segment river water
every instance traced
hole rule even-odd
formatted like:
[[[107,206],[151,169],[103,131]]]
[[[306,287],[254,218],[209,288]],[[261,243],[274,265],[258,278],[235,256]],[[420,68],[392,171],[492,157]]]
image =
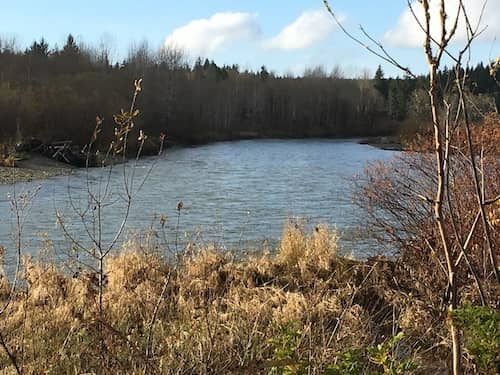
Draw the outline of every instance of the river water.
[[[71,248],[71,241],[66,238],[56,220],[56,211],[60,214],[69,234],[89,249],[93,246],[80,222],[80,214],[85,212],[87,227],[90,233],[99,233],[91,218],[98,211],[88,204],[88,186],[92,192],[104,194],[107,179],[110,175],[110,184],[102,215],[102,241],[108,245],[119,228],[127,206],[124,184],[124,170],[129,181],[133,178],[134,196],[122,239],[152,228],[161,233],[161,215],[165,217],[164,227],[165,239],[170,248],[181,248],[189,239],[199,243],[214,243],[219,247],[238,250],[260,248],[265,242],[272,248],[280,238],[284,224],[289,219],[300,218],[310,226],[322,222],[339,231],[342,252],[362,257],[378,252],[376,244],[368,238],[358,237],[363,212],[352,203],[352,177],[362,173],[368,162],[390,159],[395,153],[360,144],[349,140],[252,140],[216,143],[197,147],[169,149],[159,158],[146,158],[115,167],[112,171],[100,169],[78,170],[70,176],[64,176],[23,184],[0,186],[0,245],[12,250],[16,231],[15,216],[9,195],[38,191],[24,211],[22,232],[23,249],[34,254],[43,248],[51,248],[54,254],[66,254]],[[179,201],[183,203],[179,218],[176,208]],[[141,182],[146,176],[147,180],[141,188]]]

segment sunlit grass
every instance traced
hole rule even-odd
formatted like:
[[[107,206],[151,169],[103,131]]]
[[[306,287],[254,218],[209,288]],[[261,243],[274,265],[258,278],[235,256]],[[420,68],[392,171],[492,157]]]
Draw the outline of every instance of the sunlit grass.
[[[408,332],[407,345],[413,345],[423,337],[412,336],[422,318],[435,312],[423,303],[411,301],[405,291],[398,287],[393,280],[403,276],[393,262],[380,258],[363,262],[342,258],[336,254],[336,233],[325,226],[318,226],[308,233],[301,224],[289,223],[285,228],[275,257],[264,252],[240,260],[214,247],[192,248],[176,257],[167,260],[159,255],[158,249],[148,248],[147,243],[135,239],[126,243],[120,253],[107,259],[105,266],[106,278],[103,299],[103,317],[99,321],[96,276],[90,270],[68,275],[63,266],[24,259],[26,286],[14,298],[2,323],[4,336],[26,373],[82,373],[92,371],[110,373],[221,373],[238,372],[266,373],[277,364],[276,342],[282,342],[283,327],[293,327],[296,347],[286,360],[310,369],[312,373],[321,373],[349,348],[364,349],[390,336],[395,322],[393,314],[395,307],[401,316],[401,328]],[[10,372],[8,357],[3,352],[0,357],[4,373]],[[437,327],[432,336],[437,335],[442,327]]]

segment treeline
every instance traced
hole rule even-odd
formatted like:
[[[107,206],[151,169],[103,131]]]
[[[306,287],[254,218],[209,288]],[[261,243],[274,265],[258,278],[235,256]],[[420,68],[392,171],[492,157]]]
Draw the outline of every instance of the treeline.
[[[63,48],[51,48],[43,38],[22,51],[15,47],[15,43],[0,39],[0,139],[17,142],[24,138],[35,137],[46,141],[68,139],[79,145],[85,144],[91,136],[97,115],[105,120],[101,139],[107,143],[113,134],[113,115],[121,108],[126,109],[132,95],[132,82],[139,77],[143,78],[143,91],[137,104],[142,113],[137,124],[149,135],[166,133],[171,141],[182,143],[197,143],[209,141],[253,137],[341,137],[384,134],[396,131],[398,124],[422,106],[411,107],[420,85],[417,79],[385,79],[380,68],[374,78],[346,79],[337,71],[328,75],[322,68],[308,69],[302,77],[277,76],[263,67],[257,72],[239,70],[238,66],[219,66],[212,61],[198,59],[195,64],[189,65],[180,51],[168,47],[154,53],[145,43],[130,48],[127,58],[121,63],[111,64],[109,50],[106,46],[94,47],[78,43],[70,34]],[[481,83],[480,92],[489,95],[494,91]],[[488,69],[484,67],[478,73],[480,77]]]
[[[385,78],[383,69],[379,66],[373,78],[373,86],[383,98],[385,111],[388,117],[397,121],[405,121],[422,126],[429,122],[431,113],[428,92],[429,77],[424,75],[416,77],[392,78]],[[498,71],[493,72],[489,67],[480,62],[474,67],[468,68],[465,72],[461,69],[460,76],[466,76],[466,83],[465,87],[471,104],[471,115],[473,120],[480,121],[485,114],[493,112],[498,113],[500,108],[500,75]],[[448,98],[449,104],[457,101],[451,99],[457,96],[455,80],[456,75],[455,70],[445,67],[438,74],[439,91],[442,98]]]

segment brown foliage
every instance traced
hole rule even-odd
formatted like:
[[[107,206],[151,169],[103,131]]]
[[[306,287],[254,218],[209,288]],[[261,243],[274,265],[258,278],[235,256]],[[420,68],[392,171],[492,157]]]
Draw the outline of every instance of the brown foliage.
[[[436,189],[435,156],[430,152],[433,146],[428,137],[417,136],[411,147],[412,151],[405,153],[391,162],[373,165],[366,169],[366,179],[358,181],[358,189],[359,205],[366,209],[369,225],[383,244],[389,242],[394,250],[400,253],[400,260],[415,277],[416,285],[422,296],[426,295],[433,305],[446,298],[441,291],[446,291],[447,277],[443,269],[444,259],[438,235],[436,231],[432,207],[433,193]],[[454,258],[460,258],[458,270],[459,284],[464,293],[464,299],[479,301],[477,286],[471,275],[471,268],[475,270],[485,290],[486,298],[490,305],[498,306],[498,286],[491,279],[493,269],[489,260],[481,222],[476,224],[466,251],[467,257],[461,256],[459,242],[463,244],[469,235],[478,214],[478,204],[470,161],[463,129],[456,129],[452,134],[452,142],[448,180],[449,184],[446,191],[444,205],[445,224],[450,237]],[[485,202],[500,195],[500,118],[495,113],[486,117],[483,123],[474,126],[472,133],[473,148],[478,155],[477,162],[481,183],[484,188]],[[498,258],[500,254],[500,232],[496,223],[497,204],[486,206],[490,227],[494,255]],[[470,267],[465,261],[470,260]]]
[[[500,154],[500,115],[496,113],[488,113],[483,117],[481,122],[473,124],[471,134],[473,146],[476,153],[480,154],[481,152],[485,155],[496,156]],[[430,124],[422,127],[424,129],[406,136],[404,142],[405,151],[413,152],[433,152],[434,146]],[[465,132],[462,127],[457,127],[451,130],[450,142],[452,145],[451,152],[455,154],[467,153],[467,140]]]
[[[59,266],[25,260],[27,287],[16,296],[2,322],[4,332],[9,344],[26,373],[80,373],[94,371],[106,373],[267,373],[273,360],[273,339],[280,335],[280,327],[293,323],[300,337],[294,361],[304,364],[312,373],[322,373],[326,366],[335,363],[339,354],[349,348],[361,350],[392,335],[394,329],[406,332],[405,347],[420,348],[425,363],[447,362],[448,351],[442,349],[450,343],[436,344],[445,330],[440,305],[431,305],[414,282],[418,278],[399,263],[381,257],[359,262],[336,256],[335,233],[320,225],[308,234],[300,224],[291,223],[286,227],[276,258],[265,253],[239,260],[214,248],[191,249],[179,265],[151,254],[151,250],[144,243],[128,242],[120,254],[107,260],[103,318],[99,320],[95,275],[85,271],[74,276],[65,274]],[[3,352],[0,357],[3,373],[8,373],[10,363]],[[151,320],[156,309],[156,319]]]

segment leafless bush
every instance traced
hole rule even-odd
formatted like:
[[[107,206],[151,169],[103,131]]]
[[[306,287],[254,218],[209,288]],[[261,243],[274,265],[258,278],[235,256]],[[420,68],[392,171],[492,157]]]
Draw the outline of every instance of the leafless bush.
[[[412,153],[403,155],[388,163],[378,163],[367,168],[365,177],[357,182],[356,202],[367,212],[367,226],[385,247],[389,243],[390,247],[398,249],[401,261],[409,267],[419,271],[421,285],[431,290],[435,301],[443,297],[442,290],[446,288],[446,275],[442,272],[436,272],[436,268],[443,269],[443,258],[432,217],[432,209],[429,200],[436,183],[432,156],[426,153]],[[477,227],[478,216],[473,183],[463,174],[470,166],[466,160],[457,155],[451,159],[450,170],[450,185],[455,188],[450,192],[444,212],[445,224],[450,233],[452,242],[463,242],[470,237],[467,243],[466,260],[460,256],[461,249],[454,245],[454,251],[461,260],[460,265],[461,273],[460,282],[463,287],[472,287],[474,280],[468,277],[471,267],[482,281],[487,283],[493,272],[483,235]],[[495,197],[500,193],[500,164],[497,156],[483,157],[481,165],[489,172],[484,177],[485,186],[488,186],[488,196]],[[492,230],[493,247],[497,250],[500,243],[500,234],[498,230]],[[496,290],[492,289],[485,298],[494,305],[496,300],[495,295]],[[474,292],[470,297],[480,302],[480,296]],[[477,228],[471,233],[471,227]],[[496,250],[496,256],[500,255]]]

